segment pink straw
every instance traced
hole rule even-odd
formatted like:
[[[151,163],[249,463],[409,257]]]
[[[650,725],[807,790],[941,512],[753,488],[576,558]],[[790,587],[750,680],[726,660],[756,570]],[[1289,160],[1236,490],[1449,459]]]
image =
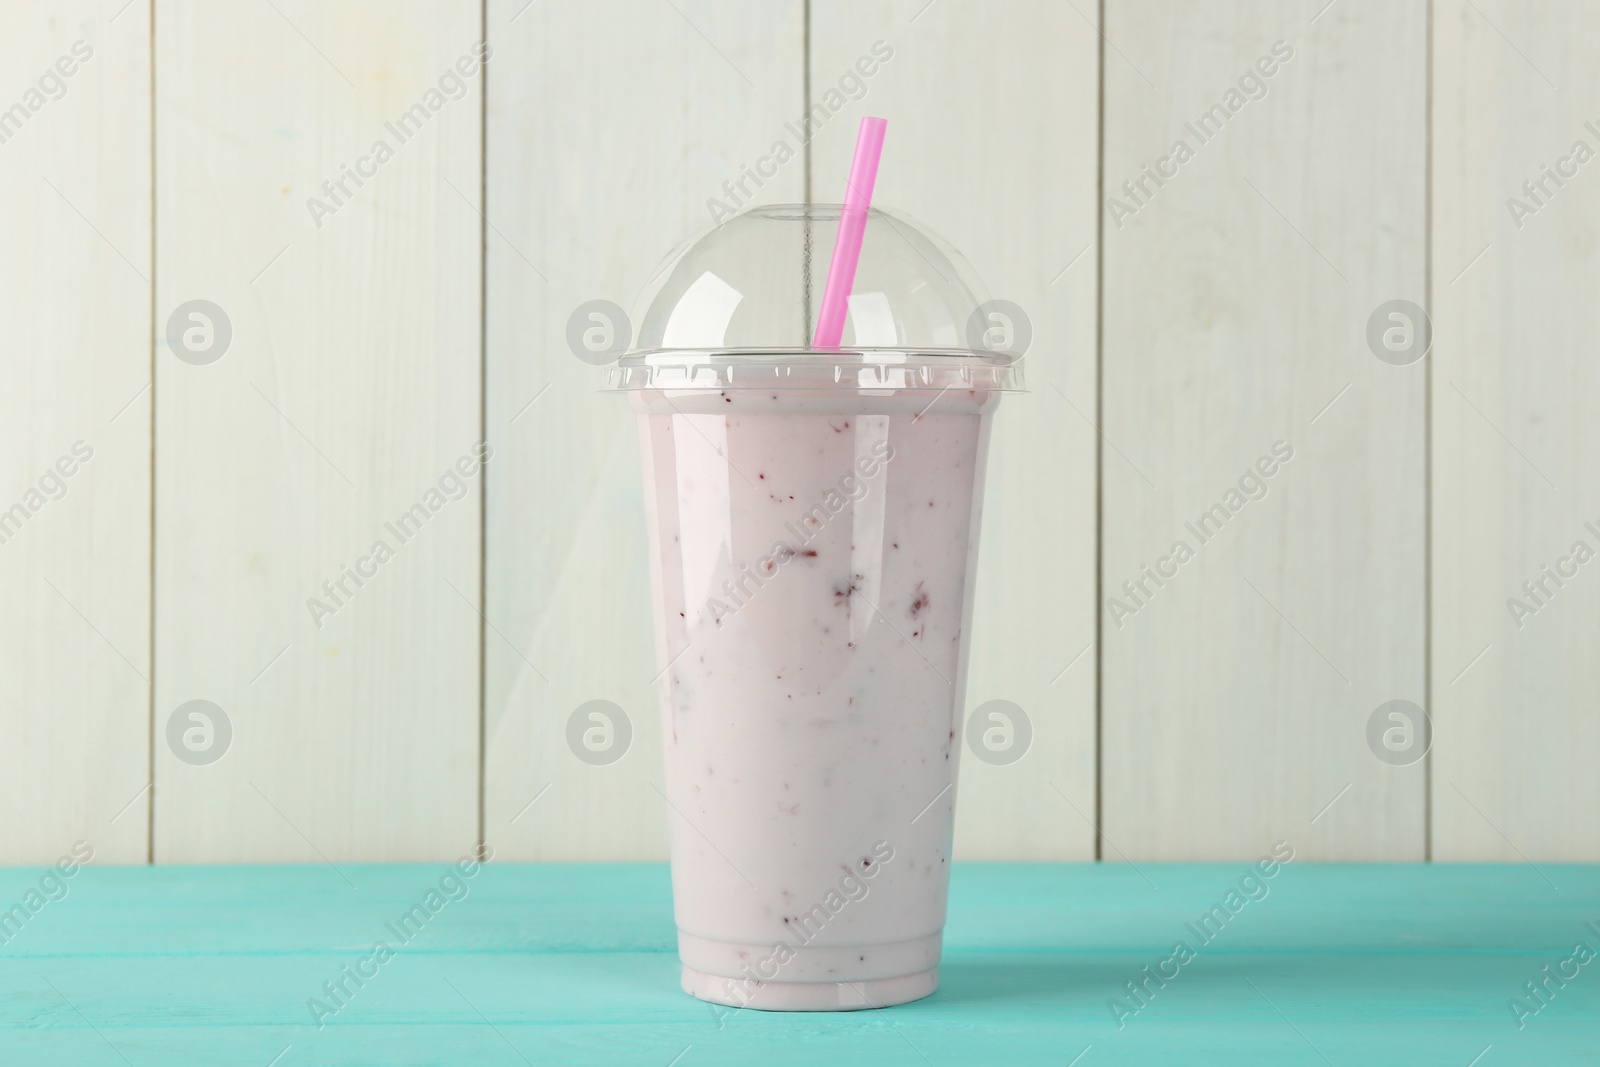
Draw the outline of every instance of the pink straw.
[[[886,127],[886,119],[868,116],[862,118],[833,253],[814,338],[814,348],[837,348],[841,344],[848,304],[858,264],[868,212],[879,164]]]

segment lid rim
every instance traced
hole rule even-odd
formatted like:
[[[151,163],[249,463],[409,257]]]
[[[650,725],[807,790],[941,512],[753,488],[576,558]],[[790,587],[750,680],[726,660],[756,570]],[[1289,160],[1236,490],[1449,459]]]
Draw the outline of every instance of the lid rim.
[[[695,347],[656,347],[631,350],[622,354],[615,362],[642,366],[649,357],[680,357],[773,359],[807,357],[809,361],[820,363],[830,360],[854,362],[850,358],[875,354],[897,355],[907,359],[966,359],[1001,365],[1014,365],[1024,358],[990,350],[959,347],[945,348],[915,345],[852,346],[836,348],[764,346]]]
[[[906,391],[977,389],[1000,392],[1027,392],[1022,358],[972,350],[936,350],[900,348],[810,349],[745,348],[648,350],[626,355],[607,368],[608,385],[614,389],[727,390],[781,388],[792,389],[852,389]]]

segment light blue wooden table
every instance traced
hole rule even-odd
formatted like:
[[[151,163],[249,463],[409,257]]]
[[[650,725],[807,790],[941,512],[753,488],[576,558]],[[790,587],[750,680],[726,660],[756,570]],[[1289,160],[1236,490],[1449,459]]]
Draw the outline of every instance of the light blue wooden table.
[[[1567,964],[1580,941],[1600,951],[1600,866],[1287,866],[1204,945],[1187,926],[1223,899],[1248,868],[1244,865],[956,865],[941,991],[903,1008],[830,1015],[741,1012],[725,1018],[678,992],[667,870],[661,865],[488,865],[403,942],[387,927],[436,888],[449,865],[84,869],[24,921],[0,922],[0,1064],[214,1064],[289,1067],[311,1064],[603,1064],[688,1067],[710,1064],[1046,1064],[1097,1067],[1110,1064],[1529,1065],[1600,1063],[1600,961]],[[307,1003],[348,966],[372,972],[318,1028]],[[1168,959],[1180,939],[1196,952],[1139,1006],[1123,986]],[[0,869],[0,909],[26,899],[42,871]],[[1524,984],[1545,978],[1544,966],[1577,974],[1550,989],[1535,1015]],[[397,947],[391,959],[362,963],[379,939]],[[1508,1002],[1521,995],[1530,1008],[1518,1024]],[[1125,1006],[1120,1028],[1108,1003],[1117,996]]]

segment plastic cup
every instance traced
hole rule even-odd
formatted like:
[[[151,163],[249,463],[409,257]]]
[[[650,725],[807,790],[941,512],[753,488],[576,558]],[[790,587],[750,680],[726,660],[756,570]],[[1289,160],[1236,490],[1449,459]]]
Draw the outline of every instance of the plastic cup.
[[[1020,388],[1020,367],[1005,355],[931,343],[964,334],[978,302],[962,264],[908,221],[873,213],[852,301],[853,335],[834,351],[784,349],[789,330],[808,338],[813,281],[791,238],[808,254],[827,226],[828,207],[761,209],[734,220],[667,264],[644,319],[643,351],[622,359],[612,374],[637,413],[643,458],[657,640],[674,899],[684,991],[719,1005],[777,1010],[838,1010],[901,1004],[936,990],[944,922],[985,461],[993,413],[1002,393]],[[740,342],[753,333],[771,339],[764,348]],[[916,241],[873,232],[891,225]]]

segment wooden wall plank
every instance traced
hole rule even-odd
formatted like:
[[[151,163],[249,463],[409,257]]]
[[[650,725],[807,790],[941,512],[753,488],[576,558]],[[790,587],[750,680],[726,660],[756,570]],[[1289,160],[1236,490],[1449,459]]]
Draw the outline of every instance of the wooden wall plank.
[[[1577,1],[1535,5],[1443,0],[1435,6],[1433,284],[1436,336],[1433,376],[1433,689],[1437,729],[1432,787],[1434,858],[1443,860],[1600,861],[1600,780],[1592,770],[1600,729],[1593,705],[1600,678],[1593,637],[1600,631],[1600,580],[1590,559],[1600,546],[1600,458],[1589,441],[1600,410],[1600,370],[1594,358],[1600,269],[1594,250],[1599,217],[1600,81],[1589,47],[1600,32],[1600,10]],[[1547,578],[1545,568],[1577,573]]]
[[[1424,702],[1425,361],[1398,367],[1378,360],[1364,341],[1368,318],[1389,299],[1425,302],[1426,5],[1349,0],[1330,6],[1282,0],[1243,0],[1225,5],[1107,3],[1104,318],[1103,797],[1107,859],[1246,858],[1280,837],[1308,859],[1422,860],[1425,851],[1424,762],[1397,768],[1375,758],[1365,740],[1369,716],[1390,699]],[[1186,526],[1215,504],[1228,508],[1226,523],[1203,540]],[[1146,564],[1173,572],[1161,587],[1142,575]],[[1171,154],[1163,185],[1142,176]],[[1246,477],[1263,457],[1265,497]],[[1161,563],[1182,540],[1195,557]],[[1197,132],[1194,124],[1215,105],[1223,114]],[[1294,457],[1272,462],[1275,441]],[[1146,594],[1122,589],[1143,579]]]
[[[478,836],[480,472],[456,481],[450,472],[480,438],[481,68],[473,58],[483,30],[475,2],[323,5],[292,0],[242,7],[162,0],[156,11],[157,124],[156,725],[156,858],[162,862],[412,860],[459,856]],[[206,366],[187,361],[166,340],[169,318],[191,300],[212,301],[231,321],[231,345]],[[169,718],[190,700],[212,701],[231,721],[232,740],[220,760],[201,764],[167,741]],[[422,509],[402,531],[393,527],[415,505]],[[359,589],[344,568],[366,572]]]
[[[988,468],[966,714],[995,699],[1020,707],[1033,730],[1029,748],[1011,763],[988,763],[963,750],[956,841],[959,858],[1083,859],[1094,856],[1095,774],[1095,624],[1096,198],[1098,119],[1098,41],[1093,6],[1035,2],[1000,5],[929,4],[921,0],[867,7],[847,0],[815,0],[812,5],[811,94],[815,102],[848,96],[855,86],[846,77],[879,40],[894,52],[865,83],[864,94],[827,120],[813,140],[813,192],[817,201],[840,201],[861,114],[884,116],[890,123],[874,202],[909,212],[965,254],[994,297],[1023,307],[1034,331],[1026,362],[1030,394],[1005,399],[997,415]]]
[[[566,342],[568,319],[587,300],[609,300],[628,310],[651,272],[672,247],[713,222],[706,202],[772,146],[802,109],[802,3],[751,5],[722,0],[644,6],[622,2],[528,5],[526,0],[495,0],[489,6],[489,35],[496,57],[489,84],[487,378],[488,438],[498,457],[490,467],[487,523],[485,835],[502,857],[533,860],[665,858],[667,819],[660,788],[659,718],[639,456],[633,418],[623,398],[602,394],[602,371],[576,358]],[[566,744],[568,718],[592,699],[614,703],[631,723],[631,741],[609,765],[582,763]],[[804,200],[804,163],[795,159],[756,192],[756,203]]]
[[[7,387],[0,391],[0,604],[0,735],[7,768],[0,781],[0,863],[54,863],[80,839],[93,848],[95,863],[141,863],[147,859],[150,571],[150,21],[147,0],[12,6],[0,42],[0,195],[7,207],[0,215],[0,359]]]

